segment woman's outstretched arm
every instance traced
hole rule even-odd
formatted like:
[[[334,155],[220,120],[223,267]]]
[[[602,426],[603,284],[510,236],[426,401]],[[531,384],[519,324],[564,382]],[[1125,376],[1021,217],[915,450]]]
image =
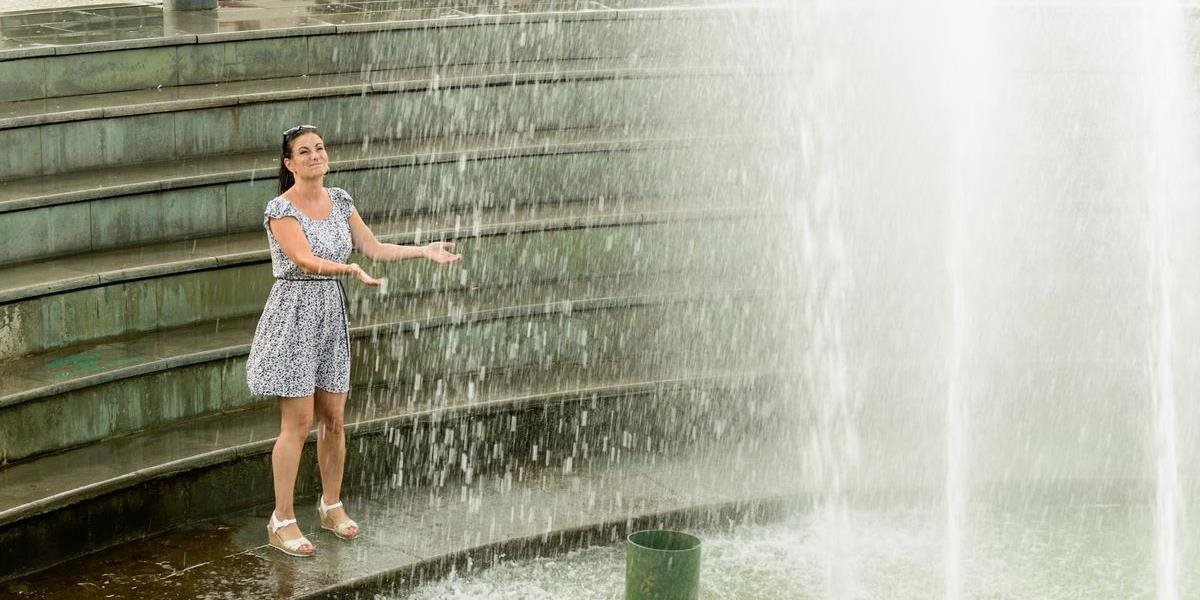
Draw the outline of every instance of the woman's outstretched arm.
[[[424,246],[408,246],[384,243],[379,242],[361,217],[356,209],[352,209],[349,221],[353,244],[364,256],[371,260],[381,262],[392,262],[415,258],[425,258],[440,263],[445,263],[459,260],[461,256],[451,252],[454,246],[454,242],[433,242]]]
[[[366,273],[355,263],[346,264],[318,257],[313,254],[299,222],[292,216],[278,218],[270,218],[269,226],[280,247],[292,262],[296,264],[304,273],[325,276],[352,275],[367,285],[374,286],[380,285],[381,281],[372,277]]]

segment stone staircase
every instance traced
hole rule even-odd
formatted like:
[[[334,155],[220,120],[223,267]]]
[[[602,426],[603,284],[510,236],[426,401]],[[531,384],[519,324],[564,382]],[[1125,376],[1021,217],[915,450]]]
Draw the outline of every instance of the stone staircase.
[[[215,22],[153,17],[154,6],[112,8],[112,35],[38,37],[55,13],[0,14],[0,82],[0,268],[0,584],[21,592],[21,577],[62,561],[270,502],[269,449],[278,427],[272,400],[248,396],[242,365],[271,280],[261,209],[275,193],[279,132],[298,123],[318,124],[331,148],[330,185],[346,188],[380,239],[400,244],[453,239],[466,259],[445,267],[418,261],[363,266],[390,281],[384,292],[349,285],[354,390],[348,407],[349,489],[378,489],[407,468],[409,486],[441,485],[447,475],[419,431],[456,418],[465,430],[570,404],[604,410],[669,389],[767,390],[780,378],[779,357],[730,352],[746,341],[770,343],[779,290],[761,271],[730,256],[730,241],[754,239],[768,245],[771,217],[755,204],[752,167],[729,159],[751,145],[742,116],[726,114],[745,66],[713,40],[728,9],[654,3],[538,2],[471,3],[369,2],[314,4],[273,0],[219,11]],[[668,440],[682,409],[691,419],[729,409],[732,402],[692,404],[642,401],[635,411],[610,417],[614,431],[643,427]],[[543,423],[496,435],[537,455],[537,437],[562,435]],[[510,471],[529,458],[473,456],[473,473]],[[313,493],[315,475],[305,461],[297,497]]]

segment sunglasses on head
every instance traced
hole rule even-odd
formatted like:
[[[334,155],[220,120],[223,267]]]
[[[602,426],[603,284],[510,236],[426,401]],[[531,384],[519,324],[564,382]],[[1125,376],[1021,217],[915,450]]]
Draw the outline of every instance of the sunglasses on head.
[[[300,132],[308,130],[316,130],[317,128],[312,125],[300,125],[287,129],[283,134],[284,139],[294,135]]]

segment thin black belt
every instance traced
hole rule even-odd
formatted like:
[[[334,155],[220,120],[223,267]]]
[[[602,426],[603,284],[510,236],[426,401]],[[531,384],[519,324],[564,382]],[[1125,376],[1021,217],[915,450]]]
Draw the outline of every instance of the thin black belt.
[[[336,278],[300,278],[278,277],[277,280],[307,282],[317,282],[332,281],[337,283],[340,292],[344,303],[348,302],[345,290],[341,280]]]

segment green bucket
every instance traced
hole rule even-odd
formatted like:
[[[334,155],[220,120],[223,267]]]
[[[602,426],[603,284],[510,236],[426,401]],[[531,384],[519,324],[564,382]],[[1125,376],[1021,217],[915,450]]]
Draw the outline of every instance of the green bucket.
[[[630,600],[689,600],[698,598],[701,549],[701,541],[698,537],[685,533],[668,530],[642,530],[629,535],[627,541],[626,598]]]

